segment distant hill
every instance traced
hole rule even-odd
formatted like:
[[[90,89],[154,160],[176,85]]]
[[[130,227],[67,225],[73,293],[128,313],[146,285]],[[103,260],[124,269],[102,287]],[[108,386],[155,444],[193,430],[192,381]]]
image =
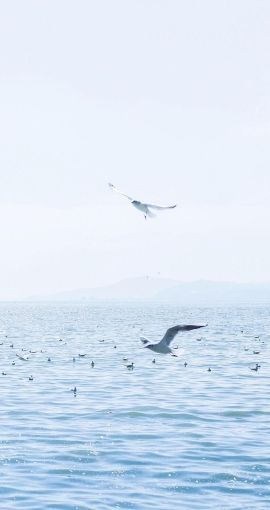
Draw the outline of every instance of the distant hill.
[[[54,294],[45,296],[35,296],[29,299],[34,300],[76,301],[81,300],[147,300],[152,299],[160,292],[176,285],[177,281],[170,279],[152,278],[145,276],[147,277],[134,278],[122,280],[111,285],[89,289],[78,289]]]
[[[259,303],[266,304],[270,304],[270,283],[259,284],[249,284],[229,282],[196,281],[194,282],[178,282],[172,279],[142,277],[122,280],[112,285],[90,289],[81,289],[69,291],[43,296],[34,296],[28,299],[31,301],[102,301],[106,300],[127,301],[148,301],[169,302],[184,305],[196,304],[200,305],[225,304],[255,304]]]
[[[183,304],[237,304],[265,304],[270,303],[270,283],[262,284],[256,284],[225,282],[200,281],[193,282],[185,282],[179,283],[173,287],[161,291],[157,293],[156,297],[158,300],[167,301]]]

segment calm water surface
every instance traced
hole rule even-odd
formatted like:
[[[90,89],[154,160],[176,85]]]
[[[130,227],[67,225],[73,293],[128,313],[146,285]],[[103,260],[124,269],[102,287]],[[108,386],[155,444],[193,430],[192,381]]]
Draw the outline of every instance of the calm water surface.
[[[0,382],[1,388],[0,411],[0,509],[37,510],[95,510],[128,509],[132,510],[211,509],[270,509],[270,392],[269,377],[270,307],[234,308],[183,308],[159,305],[13,304],[0,304]],[[155,354],[141,348],[139,336],[144,335],[157,341],[169,326],[188,321],[210,323],[207,328],[180,335],[174,341],[182,355],[178,358],[155,355],[156,363],[152,363]],[[126,369],[126,364],[134,361],[134,371]],[[257,372],[250,370],[257,362],[262,366]],[[20,360],[16,354],[30,357],[27,361]],[[71,390],[76,386],[76,394]]]

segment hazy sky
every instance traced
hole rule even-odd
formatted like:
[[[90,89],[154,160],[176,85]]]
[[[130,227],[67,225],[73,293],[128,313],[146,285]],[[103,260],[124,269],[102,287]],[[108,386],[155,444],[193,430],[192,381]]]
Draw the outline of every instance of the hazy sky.
[[[93,0],[77,1],[61,0],[1,1],[0,43],[0,299],[18,299],[28,295],[101,285],[126,277],[148,274],[187,280],[203,279],[249,281],[270,280],[270,139],[270,2],[266,0]],[[135,198],[163,203],[178,202],[178,209],[160,214],[157,220],[147,221],[122,198],[107,189],[108,180]]]

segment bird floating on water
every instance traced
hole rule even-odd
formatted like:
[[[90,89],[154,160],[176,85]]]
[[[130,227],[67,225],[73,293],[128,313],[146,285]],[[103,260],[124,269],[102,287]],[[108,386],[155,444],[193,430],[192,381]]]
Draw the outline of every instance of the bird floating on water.
[[[28,361],[29,358],[26,356],[27,357],[21,356],[21,355],[16,353],[16,355],[20,360],[24,361]]]
[[[257,372],[260,367],[260,366],[257,362],[255,367],[251,367],[249,368],[253,371],[256,371]]]
[[[177,204],[166,206],[148,203],[139,201],[139,200],[134,199],[118,190],[113,184],[109,183],[108,186],[109,184],[110,189],[116,192],[125,197],[130,201],[133,206],[144,214],[145,219],[147,219],[147,217],[151,218],[155,217],[155,215],[152,211],[152,209],[157,210],[163,210],[176,208]]]
[[[168,353],[172,355],[177,357],[177,355],[170,347],[170,345],[176,335],[180,332],[184,331],[188,331],[199,328],[207,326],[207,324],[201,325],[179,325],[169,328],[166,332],[163,338],[158,342],[154,344],[151,341],[144,337],[139,337],[145,347],[155,352],[163,354],[167,354]]]

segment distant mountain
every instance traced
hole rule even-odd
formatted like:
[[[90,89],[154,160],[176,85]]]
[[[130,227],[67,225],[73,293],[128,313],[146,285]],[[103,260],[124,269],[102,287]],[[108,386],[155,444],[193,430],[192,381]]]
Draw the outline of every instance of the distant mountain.
[[[156,294],[156,299],[163,301],[168,301],[183,304],[237,304],[249,304],[270,303],[270,283],[260,284],[259,283],[255,284],[228,282],[198,281],[193,282],[185,282],[179,283],[173,287],[162,290]]]
[[[178,282],[172,279],[143,277],[123,280],[112,285],[90,289],[81,289],[63,292],[45,296],[37,296],[27,299],[33,301],[102,301],[106,300],[127,301],[148,301],[169,302],[181,305],[236,304],[243,304],[270,303],[270,283],[260,284],[248,284],[229,282],[195,281],[196,282]]]
[[[88,289],[80,289],[58,293],[47,296],[36,296],[30,299],[37,300],[75,301],[82,300],[151,300],[160,292],[176,285],[178,282],[171,279],[162,279],[147,277],[141,277],[139,278],[134,278],[122,280],[114,284],[107,286]]]

